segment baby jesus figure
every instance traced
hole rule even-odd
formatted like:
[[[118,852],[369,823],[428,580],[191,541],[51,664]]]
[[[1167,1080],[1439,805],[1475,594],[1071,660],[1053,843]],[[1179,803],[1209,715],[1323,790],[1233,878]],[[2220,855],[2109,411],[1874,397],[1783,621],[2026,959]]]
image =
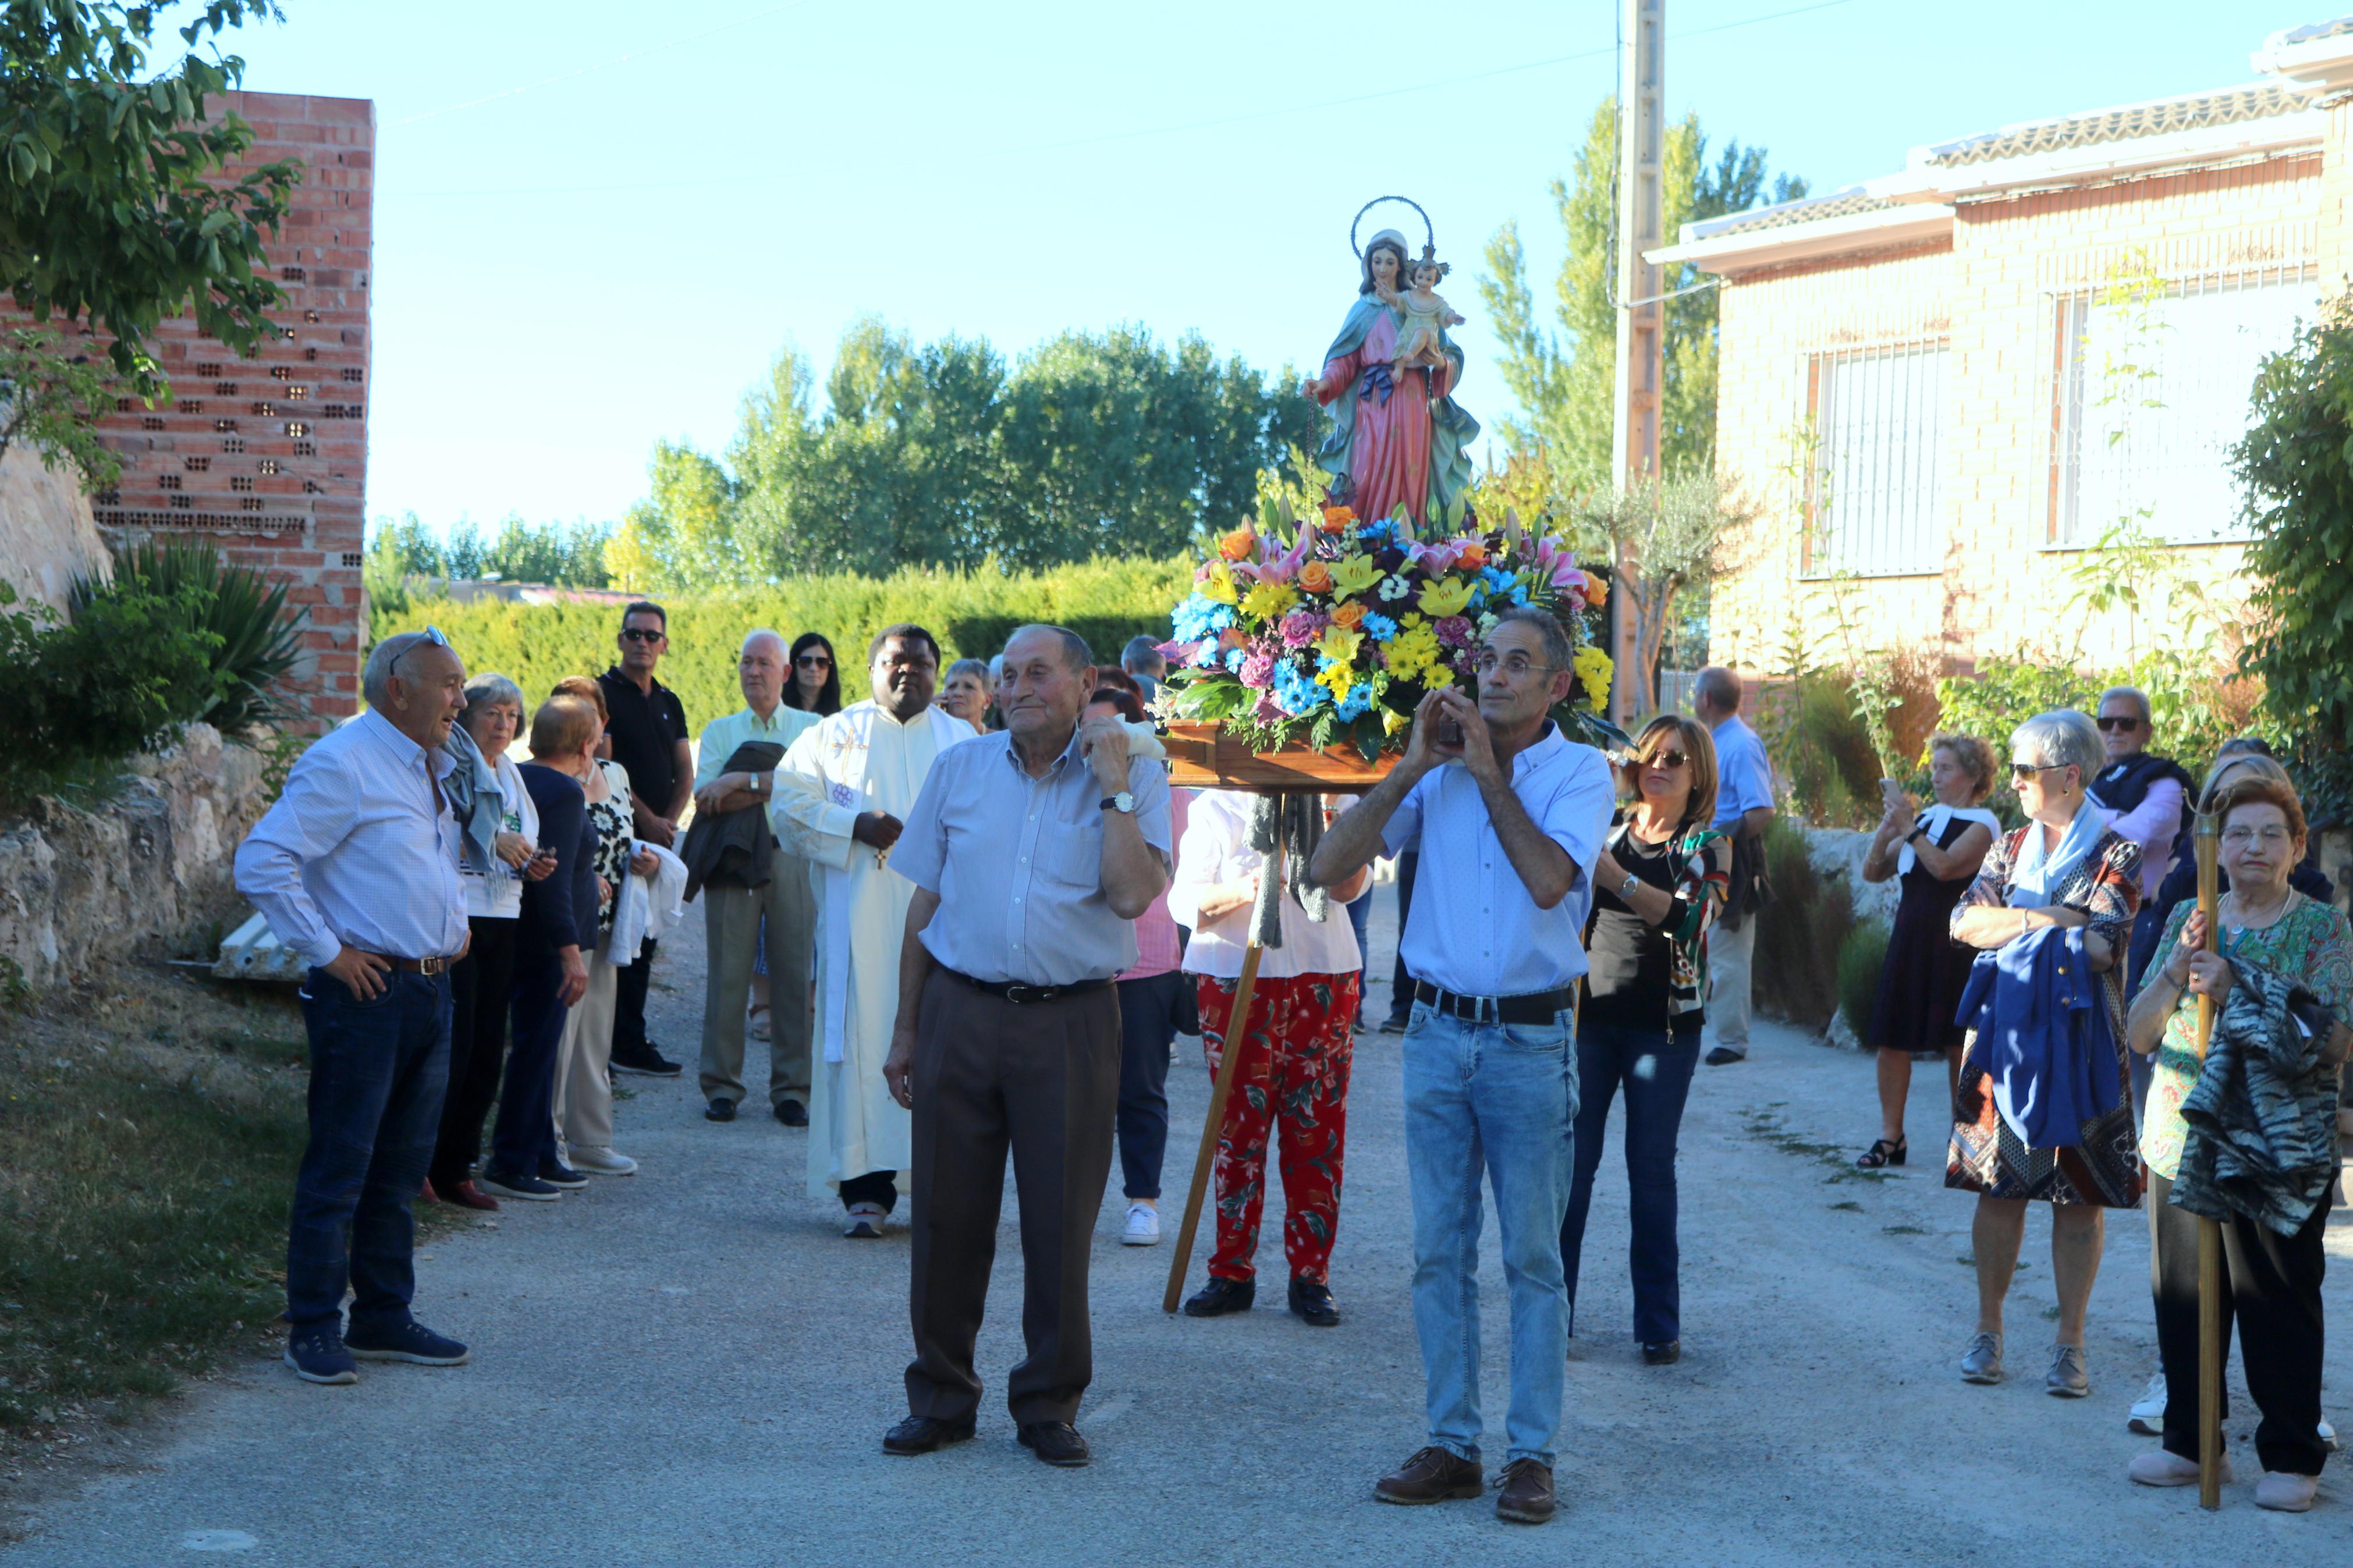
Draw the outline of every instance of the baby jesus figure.
[[[1441,329],[1466,321],[1434,289],[1451,268],[1436,260],[1426,247],[1424,254],[1409,269],[1410,287],[1405,291],[1383,290],[1383,299],[1404,317],[1397,334],[1398,346],[1392,371],[1401,373],[1409,368],[1442,369],[1448,365],[1441,339]]]

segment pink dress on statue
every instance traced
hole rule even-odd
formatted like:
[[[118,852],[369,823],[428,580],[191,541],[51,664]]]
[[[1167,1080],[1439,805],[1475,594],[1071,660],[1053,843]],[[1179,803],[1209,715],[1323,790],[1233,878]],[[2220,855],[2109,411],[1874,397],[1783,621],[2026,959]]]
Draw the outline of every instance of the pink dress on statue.
[[[1418,523],[1424,521],[1430,490],[1433,401],[1451,394],[1455,378],[1454,366],[1433,370],[1419,366],[1393,374],[1385,401],[1378,382],[1392,375],[1388,368],[1397,352],[1398,321],[1393,311],[1378,310],[1358,347],[1327,362],[1312,389],[1319,404],[1328,405],[1342,397],[1360,397],[1348,469],[1354,489],[1349,506],[1357,517],[1369,521],[1387,519],[1401,502]],[[1363,396],[1366,367],[1373,367],[1377,382],[1368,396]]]

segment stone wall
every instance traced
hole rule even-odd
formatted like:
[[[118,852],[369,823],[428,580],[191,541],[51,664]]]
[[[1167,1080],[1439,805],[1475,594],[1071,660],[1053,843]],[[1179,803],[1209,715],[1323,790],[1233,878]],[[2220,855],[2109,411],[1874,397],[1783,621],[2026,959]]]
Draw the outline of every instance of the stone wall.
[[[135,760],[136,774],[120,797],[90,812],[45,798],[27,818],[0,823],[0,953],[35,987],[54,985],[134,955],[171,954],[215,922],[226,922],[238,909],[230,877],[234,848],[268,805],[266,755],[198,724],[163,754]]]
[[[59,612],[66,610],[70,586],[77,577],[108,578],[111,571],[111,559],[94,521],[90,503],[79,486],[79,473],[69,467],[49,469],[37,448],[20,440],[0,455],[0,580],[12,585],[20,602],[38,601]]]

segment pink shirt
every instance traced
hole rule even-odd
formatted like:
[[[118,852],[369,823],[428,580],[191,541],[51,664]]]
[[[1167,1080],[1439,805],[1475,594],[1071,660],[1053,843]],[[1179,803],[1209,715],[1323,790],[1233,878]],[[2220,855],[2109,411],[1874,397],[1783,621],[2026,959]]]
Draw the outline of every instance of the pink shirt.
[[[1182,958],[1177,927],[1168,910],[1167,889],[1163,891],[1134,923],[1138,957],[1134,965],[1116,977],[1122,981],[1153,977],[1175,972],[1180,967]],[[1172,788],[1169,796],[1173,839],[1180,844],[1186,828],[1192,791]]]

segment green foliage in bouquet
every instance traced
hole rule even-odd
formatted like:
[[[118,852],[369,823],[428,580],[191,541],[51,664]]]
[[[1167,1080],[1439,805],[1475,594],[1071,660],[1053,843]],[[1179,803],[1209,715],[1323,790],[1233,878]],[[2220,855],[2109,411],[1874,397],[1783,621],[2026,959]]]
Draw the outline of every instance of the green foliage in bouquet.
[[[1597,743],[1625,740],[1605,716],[1611,661],[1593,639],[1588,621],[1607,590],[1578,567],[1564,539],[1525,531],[1510,513],[1502,529],[1484,529],[1460,500],[1423,541],[1402,507],[1389,519],[1367,521],[1339,505],[1303,516],[1285,493],[1263,494],[1259,519],[1222,535],[1194,573],[1191,594],[1173,610],[1170,683],[1178,717],[1216,721],[1260,752],[1298,742],[1319,748],[1350,743],[1366,759],[1403,748],[1410,716],[1426,691],[1449,685],[1472,686],[1478,647],[1502,613],[1521,605],[1558,616],[1577,649],[1571,695],[1554,714],[1567,731]]]

